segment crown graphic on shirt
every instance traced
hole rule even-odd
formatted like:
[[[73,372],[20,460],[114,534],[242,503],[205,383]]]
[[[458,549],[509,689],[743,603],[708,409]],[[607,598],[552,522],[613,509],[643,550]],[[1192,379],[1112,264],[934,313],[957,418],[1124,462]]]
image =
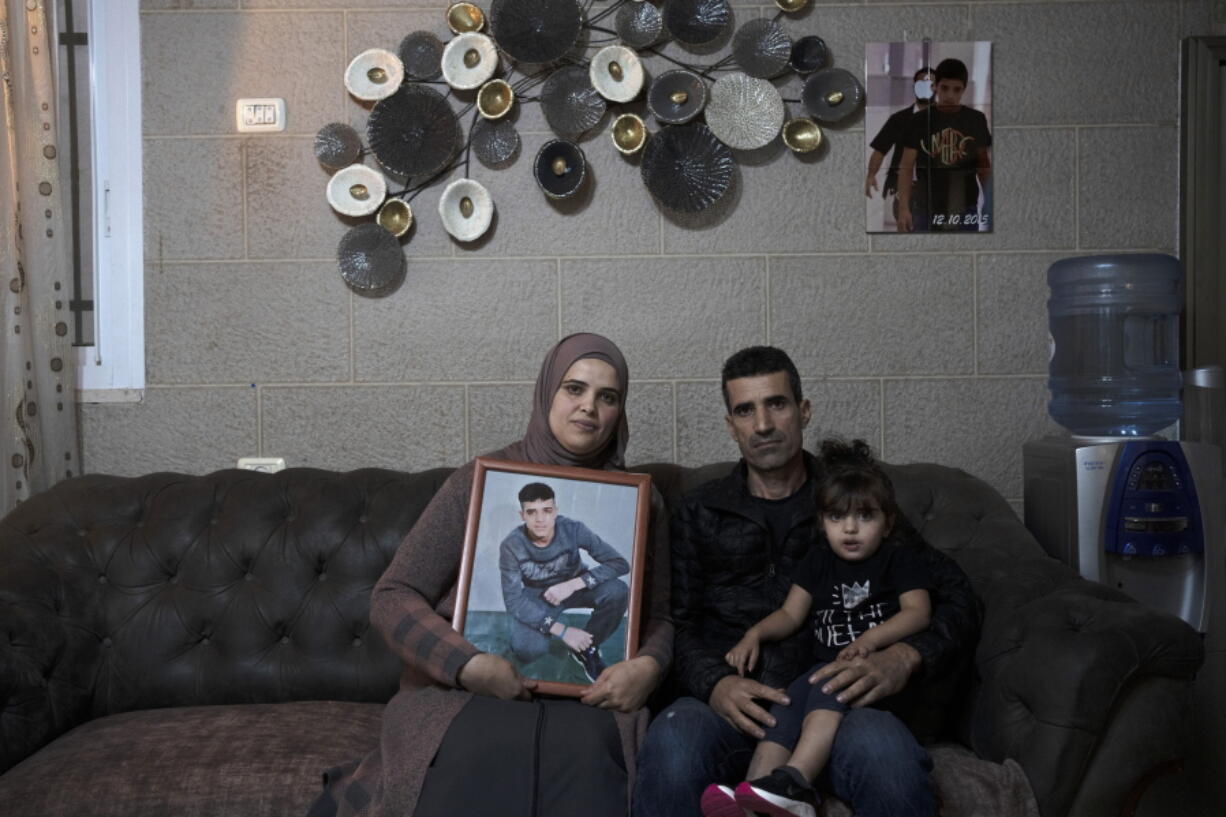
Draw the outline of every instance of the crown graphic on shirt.
[[[841,583],[842,603],[844,609],[852,609],[868,598],[870,594],[870,581],[866,580],[863,584],[856,582],[849,586]]]

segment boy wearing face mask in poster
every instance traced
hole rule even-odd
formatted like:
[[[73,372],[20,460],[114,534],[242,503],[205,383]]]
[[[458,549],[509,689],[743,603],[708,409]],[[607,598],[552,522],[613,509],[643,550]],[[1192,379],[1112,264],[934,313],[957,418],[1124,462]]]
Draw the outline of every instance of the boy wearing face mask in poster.
[[[870,143],[871,152],[865,183],[865,194],[869,199],[878,188],[877,176],[886,155],[892,152],[890,164],[881,191],[882,198],[893,198],[892,207],[894,219],[898,220],[898,171],[904,148],[903,140],[909,123],[914,114],[923,111],[931,104],[935,74],[929,66],[923,66],[913,74],[915,103],[892,113]]]

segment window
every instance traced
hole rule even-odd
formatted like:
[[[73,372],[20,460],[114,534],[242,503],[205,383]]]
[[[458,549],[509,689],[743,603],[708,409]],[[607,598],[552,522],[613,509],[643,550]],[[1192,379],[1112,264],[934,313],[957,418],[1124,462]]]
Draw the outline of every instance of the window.
[[[139,0],[57,0],[58,66],[62,176],[69,184],[73,266],[72,323],[74,345],[78,347],[78,385],[83,401],[139,400],[145,385],[144,355],[143,250]]]

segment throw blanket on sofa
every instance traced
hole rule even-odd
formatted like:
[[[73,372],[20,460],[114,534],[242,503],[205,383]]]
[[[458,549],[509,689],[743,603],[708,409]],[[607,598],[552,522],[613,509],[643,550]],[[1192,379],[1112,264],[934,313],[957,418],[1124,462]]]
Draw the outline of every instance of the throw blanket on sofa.
[[[1021,767],[1011,759],[999,764],[981,759],[964,747],[950,744],[928,747],[934,762],[933,775],[942,817],[1040,817],[1032,790]],[[851,808],[841,800],[831,799],[823,802],[819,810],[819,817],[854,817]]]

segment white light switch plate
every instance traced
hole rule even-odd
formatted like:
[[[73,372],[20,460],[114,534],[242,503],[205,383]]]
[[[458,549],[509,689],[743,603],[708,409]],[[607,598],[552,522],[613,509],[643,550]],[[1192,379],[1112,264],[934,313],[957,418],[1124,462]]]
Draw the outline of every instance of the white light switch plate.
[[[279,132],[285,130],[286,109],[284,98],[242,98],[236,102],[236,123],[238,132]]]
[[[273,473],[283,470],[286,466],[285,459],[280,457],[245,457],[239,459],[237,465],[239,469],[249,470],[266,473]]]

